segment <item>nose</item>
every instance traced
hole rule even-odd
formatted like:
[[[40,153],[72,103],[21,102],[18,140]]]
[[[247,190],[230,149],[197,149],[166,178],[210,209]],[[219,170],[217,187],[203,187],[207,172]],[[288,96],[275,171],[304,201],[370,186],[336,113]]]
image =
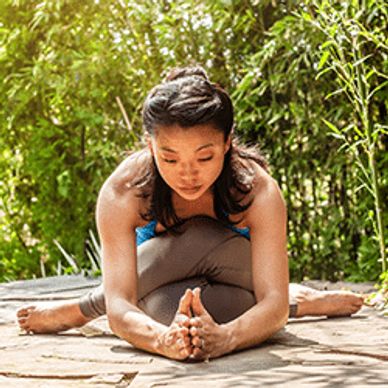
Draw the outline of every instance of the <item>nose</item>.
[[[198,174],[198,170],[194,163],[182,163],[179,175],[182,181],[183,181],[190,184],[196,181]]]

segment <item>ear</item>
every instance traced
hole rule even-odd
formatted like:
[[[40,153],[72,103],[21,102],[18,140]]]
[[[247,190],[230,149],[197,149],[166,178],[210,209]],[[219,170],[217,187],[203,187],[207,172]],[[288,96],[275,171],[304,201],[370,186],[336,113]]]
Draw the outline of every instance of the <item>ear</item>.
[[[147,146],[149,149],[152,156],[154,156],[154,153],[152,145],[152,140],[151,136],[147,133],[145,136],[145,141],[146,139]]]

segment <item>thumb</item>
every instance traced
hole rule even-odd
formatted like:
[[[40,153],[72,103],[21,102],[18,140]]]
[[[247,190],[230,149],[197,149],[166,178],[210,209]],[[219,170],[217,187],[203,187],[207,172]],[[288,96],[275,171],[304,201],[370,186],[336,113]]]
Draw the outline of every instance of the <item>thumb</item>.
[[[201,292],[201,289],[197,287],[198,288],[195,288],[193,292],[192,303],[192,309],[195,315],[198,316],[202,315],[206,313],[206,310],[202,303],[200,296]]]
[[[189,317],[191,317],[191,313],[190,308],[192,300],[193,295],[192,290],[188,289],[187,289],[184,295],[181,297],[178,308],[178,313],[183,314]]]

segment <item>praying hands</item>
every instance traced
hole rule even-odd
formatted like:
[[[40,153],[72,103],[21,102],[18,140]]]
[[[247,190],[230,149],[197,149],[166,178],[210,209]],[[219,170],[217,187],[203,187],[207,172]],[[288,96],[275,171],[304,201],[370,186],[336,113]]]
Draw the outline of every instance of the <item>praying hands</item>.
[[[233,350],[230,346],[230,342],[228,332],[225,325],[217,324],[206,310],[201,300],[200,288],[192,290],[188,288],[180,300],[177,312],[174,319],[163,335],[158,338],[158,346],[160,353],[169,358],[180,360],[191,359],[204,361],[209,359],[218,357]]]

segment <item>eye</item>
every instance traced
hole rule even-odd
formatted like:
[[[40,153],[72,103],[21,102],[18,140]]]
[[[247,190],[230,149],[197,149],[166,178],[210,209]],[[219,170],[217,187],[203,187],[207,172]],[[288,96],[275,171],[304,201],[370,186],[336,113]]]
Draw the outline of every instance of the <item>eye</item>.
[[[204,162],[209,161],[213,159],[213,156],[209,156],[211,157],[203,158],[199,159],[200,162]]]
[[[176,163],[176,160],[170,159],[163,159],[163,161],[167,163],[172,164]]]

